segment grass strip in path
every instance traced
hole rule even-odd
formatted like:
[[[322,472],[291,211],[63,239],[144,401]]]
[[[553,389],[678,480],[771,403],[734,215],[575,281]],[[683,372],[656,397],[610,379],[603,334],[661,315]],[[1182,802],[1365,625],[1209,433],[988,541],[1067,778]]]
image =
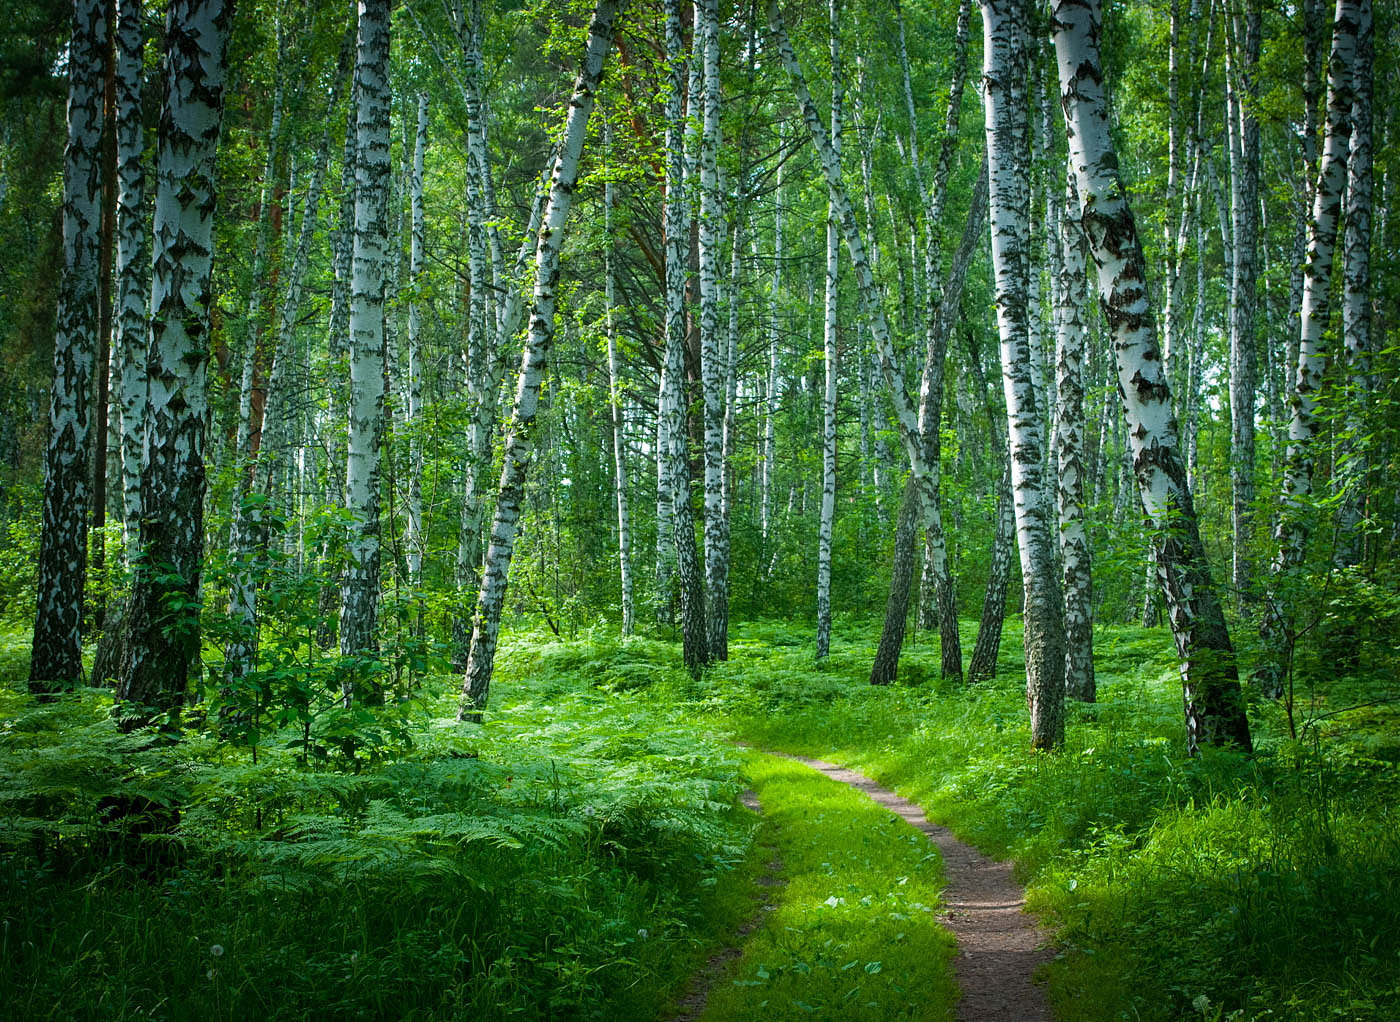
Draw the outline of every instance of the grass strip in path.
[[[857,771],[817,759],[795,756],[789,757],[859,791],[927,836],[942,854],[947,882],[944,896],[947,924],[959,942],[954,968],[962,994],[955,1017],[966,1022],[1047,1022],[1052,1018],[1044,989],[1032,983],[1033,972],[1051,956],[1041,948],[1034,917],[1024,913],[1025,891],[1013,878],[1011,863],[992,860],[958,839],[946,828],[929,821],[920,806],[888,790]]]
[[[728,981],[715,984],[702,1017],[705,1022],[820,1018],[850,1020],[951,1019],[957,994],[950,970],[954,942],[939,920],[939,899],[943,884],[942,858],[922,834],[857,791],[789,759],[747,752],[745,772],[764,809],[765,839],[774,841],[788,882],[774,894],[773,909],[747,941]]]

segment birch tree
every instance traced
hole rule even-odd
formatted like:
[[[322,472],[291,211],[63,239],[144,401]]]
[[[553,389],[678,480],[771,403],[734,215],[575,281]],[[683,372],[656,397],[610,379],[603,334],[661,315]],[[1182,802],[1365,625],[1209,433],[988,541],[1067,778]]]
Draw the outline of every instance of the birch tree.
[[[1235,658],[1196,523],[1195,512],[1177,439],[1177,430],[1146,289],[1145,264],[1133,214],[1127,202],[1110,133],[1099,51],[1102,12],[1098,0],[1056,0],[1050,11],[1070,160],[1079,194],[1079,216],[1097,272],[1101,308],[1114,338],[1118,389],[1128,427],[1134,474],[1153,536],[1158,575],[1181,662],[1188,751],[1194,754],[1201,742],[1252,747]]]
[[[610,414],[614,454],[615,499],[618,519],[618,537],[622,611],[622,636],[632,635],[634,624],[634,597],[631,564],[631,538],[628,499],[629,478],[626,458],[625,421],[617,341],[614,320],[615,303],[614,248],[612,213],[614,206],[614,182],[609,174],[604,181],[604,252],[605,324],[609,381]],[[610,126],[605,121],[605,151],[610,160],[612,154]]]
[[[721,242],[718,156],[721,143],[718,0],[699,0],[696,6],[703,71],[703,117],[699,147],[700,214],[698,223],[701,367],[703,402],[704,519],[707,611],[707,640],[710,660],[727,660],[728,610],[728,544],[723,521],[723,426],[724,414],[723,359],[720,342],[718,267]]]
[[[554,336],[561,247],[576,184],[585,136],[622,0],[599,0],[589,26],[585,55],[568,107],[560,153],[554,164],[548,200],[541,217],[535,256],[535,276],[529,320],[505,451],[489,545],[476,611],[459,715],[460,719],[479,722],[487,702],[509,569],[524,490],[525,471],[533,450],[541,384]]]
[[[62,213],[63,267],[57,308],[36,593],[36,613],[29,680],[30,692],[47,693],[80,683],[83,674],[81,629],[87,560],[91,412],[89,406],[97,344],[99,304],[98,292],[102,173],[101,149],[104,55],[109,30],[106,4],[88,0],[75,0],[68,60],[67,141],[64,156]]]
[[[147,406],[141,472],[140,559],[133,583],[127,625],[129,630],[116,695],[130,718],[145,719],[147,709],[177,710],[199,647],[198,596],[202,554],[210,295],[216,159],[227,69],[226,54],[233,8],[223,0],[172,0],[167,9],[164,95],[157,144],[157,175],[154,219]]]
[[[116,246],[114,269],[116,283],[113,350],[117,419],[119,425],[124,546],[128,562],[136,555],[139,535],[141,450],[146,398],[144,364],[148,334],[146,280],[151,245],[145,226],[144,124],[141,101],[144,57],[141,0],[119,0],[116,10],[114,95],[116,106]]]
[[[1262,665],[1257,677],[1262,692],[1275,698],[1282,694],[1284,675],[1282,648],[1291,619],[1287,582],[1304,562],[1309,528],[1305,507],[1312,494],[1316,436],[1320,429],[1319,398],[1326,359],[1324,335],[1329,319],[1332,269],[1348,162],[1357,42],[1362,21],[1370,22],[1369,0],[1337,0],[1327,70],[1326,118],[1309,223],[1300,321],[1298,358],[1290,397],[1291,409],[1282,488],[1283,507],[1276,532],[1278,548],[1274,563],[1273,590],[1261,631],[1273,648],[1270,661]]]
[[[824,387],[823,392],[822,494],[818,534],[817,581],[817,636],[816,657],[820,660],[829,654],[831,623],[831,552],[835,505],[837,425],[837,337],[839,278],[839,236],[832,202],[829,198],[826,228],[825,289],[823,336]],[[836,161],[840,162],[842,147],[842,107],[843,85],[840,69],[839,31],[839,0],[829,0],[831,79],[831,145]]]
[[[423,369],[421,313],[422,290],[425,282],[425,224],[424,179],[429,120],[429,98],[427,92],[419,92],[416,104],[416,126],[410,176],[410,236],[409,291],[407,321],[408,367],[407,423],[409,434],[409,472],[408,515],[406,541],[410,584],[417,589],[421,585],[423,556],[425,545],[422,499],[422,479],[424,464],[422,410],[422,387]]]
[[[1063,744],[1065,644],[1063,605],[1055,566],[1049,489],[1044,476],[1043,410],[1038,406],[1036,368],[1029,331],[1029,214],[1027,65],[1029,5],[1022,0],[980,0],[984,29],[984,104],[989,173],[989,199],[997,316],[1011,458],[1011,478],[1024,589],[1025,658],[1032,748],[1051,749]]]
[[[346,507],[353,517],[341,590],[339,641],[343,657],[376,651],[380,569],[380,450],[384,414],[385,286],[391,253],[389,228],[390,152],[390,0],[360,0],[355,76],[356,136],[354,224],[349,293],[350,390],[346,470]]]

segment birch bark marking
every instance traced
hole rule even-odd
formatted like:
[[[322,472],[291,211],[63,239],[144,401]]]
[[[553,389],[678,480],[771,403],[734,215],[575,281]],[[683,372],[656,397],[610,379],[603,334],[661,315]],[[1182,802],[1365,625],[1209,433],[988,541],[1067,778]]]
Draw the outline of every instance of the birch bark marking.
[[[1036,367],[1029,331],[1029,229],[1027,41],[1028,4],[1021,0],[980,0],[984,29],[984,93],[992,248],[1003,383],[1007,408],[1013,497],[1024,586],[1025,654],[1032,748],[1054,749],[1063,743],[1065,643],[1062,599],[1055,567],[1048,486],[1044,477],[1042,416],[1037,406]]]
[[[1093,619],[1091,554],[1084,520],[1085,432],[1083,365],[1087,334],[1082,314],[1085,304],[1086,261],[1072,168],[1067,175],[1063,209],[1060,218],[1060,257],[1055,287],[1055,299],[1058,411],[1056,418],[1056,440],[1059,466],[1057,495],[1066,631],[1066,693],[1071,698],[1092,703],[1096,696],[1093,655]]]
[[[773,266],[769,305],[768,368],[764,395],[763,451],[760,504],[760,530],[762,542],[762,569],[765,576],[769,575],[773,557],[772,536],[773,483],[776,433],[776,420],[780,407],[778,390],[779,374],[779,349],[781,333],[781,302],[783,251],[783,172],[785,164],[780,163],[776,173],[774,218]]]
[[[1372,323],[1370,249],[1372,230],[1372,107],[1374,48],[1374,28],[1370,0],[1362,0],[1359,6],[1351,117],[1352,127],[1349,152],[1342,302],[1343,339],[1347,357],[1350,394],[1343,452],[1338,464],[1343,494],[1338,513],[1339,542],[1336,560],[1340,566],[1357,565],[1362,559],[1364,545],[1361,531],[1368,466],[1362,413],[1371,398],[1370,362]]]
[[[417,589],[421,584],[422,561],[425,544],[422,515],[422,480],[424,461],[422,437],[422,364],[420,294],[424,278],[425,237],[424,174],[428,140],[429,98],[425,91],[417,95],[416,123],[410,181],[410,247],[408,321],[408,379],[407,421],[410,448],[409,461],[408,523],[406,541],[410,584]]]
[[[116,279],[114,356],[120,442],[124,545],[128,562],[136,555],[139,535],[141,451],[146,395],[144,366],[148,336],[146,313],[148,295],[143,292],[150,254],[143,210],[145,194],[143,160],[145,145],[141,97],[144,63],[141,0],[119,0],[117,7],[115,96],[117,108],[117,186],[115,275]]]
[[[830,589],[831,581],[831,555],[836,483],[837,325],[839,281],[839,238],[833,201],[829,198],[826,231],[825,291],[823,337],[824,386],[823,397],[823,483],[818,534],[817,592],[817,636],[816,659],[823,659],[829,654],[831,623]],[[835,158],[839,163],[842,147],[842,114],[843,84],[840,71],[839,35],[840,0],[829,0],[829,21],[832,95],[830,116],[831,122],[831,144]]]
[[[1278,590],[1304,561],[1309,530],[1306,505],[1312,494],[1315,438],[1319,430],[1318,401],[1326,359],[1323,334],[1328,324],[1332,268],[1344,186],[1346,182],[1357,39],[1365,0],[1337,0],[1327,72],[1326,120],[1308,229],[1297,368],[1294,380],[1282,492],[1283,503],[1276,534],[1278,548],[1274,564],[1273,591],[1261,630],[1266,640],[1275,647],[1274,657],[1259,670],[1257,679],[1264,694],[1277,698],[1283,691],[1283,666],[1280,649],[1291,615],[1287,594]]]
[[[130,630],[117,687],[117,700],[128,705],[128,719],[143,720],[147,709],[178,709],[199,645],[198,598],[202,556],[209,321],[216,162],[226,75],[226,54],[233,8],[224,0],[173,0],[167,8],[164,96],[157,141],[157,186],[154,220],[147,407],[141,473],[142,510],[140,532],[141,557],[134,580],[127,623]]]
[[[390,157],[390,0],[360,0],[356,63],[356,136],[354,230],[351,259],[349,312],[350,386],[346,479],[346,507],[354,517],[347,549],[348,560],[341,586],[340,650],[343,657],[375,652],[380,573],[380,447],[384,415],[384,363],[385,289],[390,253],[389,221]]]
[[[533,449],[540,390],[555,329],[554,323],[560,267],[560,249],[577,179],[586,130],[623,0],[599,0],[590,23],[585,58],[569,102],[562,149],[554,168],[548,201],[543,214],[536,248],[533,296],[510,426],[507,433],[503,466],[489,546],[473,626],[471,650],[465,675],[459,719],[479,722],[486,705],[499,632],[501,614],[524,489],[525,471]]]
[[[670,446],[666,466],[667,484],[671,499],[673,542],[679,586],[684,664],[696,676],[709,661],[703,571],[696,548],[693,515],[691,507],[687,428],[685,286],[689,251],[689,229],[685,133],[686,125],[682,106],[689,78],[681,32],[680,0],[664,0],[668,91],[665,104],[666,185],[662,214],[665,243],[665,295],[666,375],[669,382],[666,431]]]
[[[604,225],[605,323],[609,379],[609,392],[614,455],[616,504],[618,519],[619,559],[622,605],[622,636],[632,635],[634,622],[633,587],[631,564],[631,542],[628,497],[629,482],[626,455],[623,397],[614,322],[615,290],[613,255],[612,211],[614,203],[614,187],[611,175],[604,173]],[[612,154],[610,125],[605,121],[604,131],[606,156],[610,159]]]
[[[707,604],[707,640],[711,659],[727,660],[728,608],[728,560],[722,508],[724,395],[718,307],[718,265],[721,240],[717,157],[721,142],[720,110],[719,37],[717,0],[699,0],[697,5],[703,73],[703,117],[699,149],[700,174],[699,265],[701,366],[704,413],[704,522]]]
[[[89,407],[97,343],[101,193],[101,149],[107,5],[99,0],[75,0],[68,65],[69,84],[62,206],[63,270],[57,308],[41,534],[36,588],[37,592],[29,691],[46,694],[82,681],[81,628],[87,556],[91,411]]]
[[[1135,222],[1120,180],[1110,134],[1099,54],[1101,15],[1099,0],[1055,0],[1051,20],[1071,162],[1079,195],[1079,214],[1097,272],[1101,308],[1113,334],[1119,391],[1128,427],[1133,466],[1145,512],[1154,531],[1154,549],[1170,621],[1181,660],[1188,751],[1195,753],[1199,743],[1251,745],[1235,658],[1196,523],[1193,504],[1177,442],[1177,431],[1147,295],[1144,260]]]

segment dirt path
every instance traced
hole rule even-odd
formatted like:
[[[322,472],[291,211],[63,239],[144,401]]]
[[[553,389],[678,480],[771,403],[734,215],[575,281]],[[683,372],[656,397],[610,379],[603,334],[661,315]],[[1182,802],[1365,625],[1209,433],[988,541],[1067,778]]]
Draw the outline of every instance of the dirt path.
[[[1032,973],[1051,956],[1041,948],[1035,918],[1023,911],[1025,891],[1013,878],[1010,863],[994,861],[954,837],[948,829],[928,821],[920,807],[886,789],[856,771],[816,759],[778,754],[802,763],[856,789],[926,834],[943,856],[947,885],[945,896],[947,925],[957,939],[958,951],[953,968],[962,993],[955,1016],[963,1022],[1050,1022],[1051,1016],[1045,989],[1032,983]]]

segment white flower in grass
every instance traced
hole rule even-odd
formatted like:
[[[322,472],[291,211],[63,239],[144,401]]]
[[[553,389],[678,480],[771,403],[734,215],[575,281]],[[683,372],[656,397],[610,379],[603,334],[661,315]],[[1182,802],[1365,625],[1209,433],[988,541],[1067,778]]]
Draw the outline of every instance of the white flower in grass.
[[[221,957],[224,953],[223,945],[215,944],[210,947],[210,953],[214,958]]]
[[[645,928],[639,928],[637,932],[638,937],[643,940],[647,939],[649,936],[649,931]]]

